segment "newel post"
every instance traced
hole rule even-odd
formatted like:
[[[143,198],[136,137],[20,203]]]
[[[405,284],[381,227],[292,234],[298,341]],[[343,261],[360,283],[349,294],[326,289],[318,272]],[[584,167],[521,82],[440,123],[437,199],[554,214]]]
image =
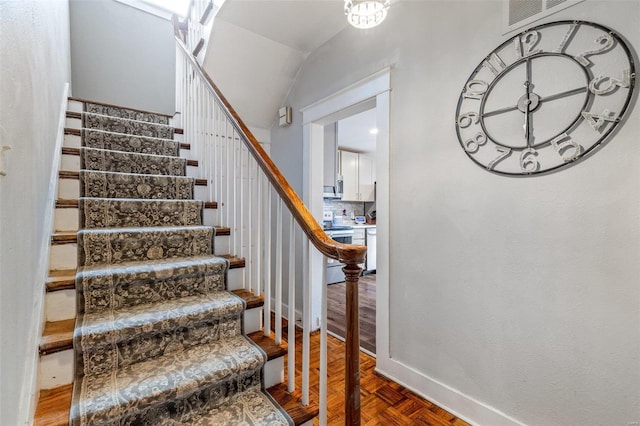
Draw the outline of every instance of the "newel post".
[[[346,337],[346,357],[345,380],[345,406],[346,412],[345,425],[352,426],[359,426],[361,421],[360,408],[360,386],[359,331],[359,301],[358,286],[361,269],[358,264],[346,264],[343,270],[345,274],[346,288],[346,320],[347,324]]]

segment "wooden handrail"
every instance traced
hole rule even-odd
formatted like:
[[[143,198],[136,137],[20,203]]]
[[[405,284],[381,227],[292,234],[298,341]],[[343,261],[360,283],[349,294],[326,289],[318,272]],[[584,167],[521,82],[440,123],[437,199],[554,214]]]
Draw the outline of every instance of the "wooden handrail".
[[[328,257],[346,264],[355,264],[364,263],[366,252],[366,247],[339,243],[330,238],[324,231],[295,191],[246,125],[211,78],[190,53],[178,34],[176,34],[176,42],[192,65],[207,83],[212,94],[216,97],[227,114],[232,124],[241,135],[248,150],[257,162],[292,214],[313,245],[323,254]]]
[[[189,62],[207,84],[210,92],[225,113],[253,157],[265,174],[309,240],[323,255],[346,264],[344,268],[346,287],[346,311],[347,317],[345,371],[345,425],[356,426],[361,425],[360,404],[359,310],[358,295],[358,282],[361,271],[359,264],[364,263],[367,247],[338,243],[329,237],[315,219],[286,179],[212,79],[189,51],[180,33],[180,24],[175,14],[173,19],[176,42]]]

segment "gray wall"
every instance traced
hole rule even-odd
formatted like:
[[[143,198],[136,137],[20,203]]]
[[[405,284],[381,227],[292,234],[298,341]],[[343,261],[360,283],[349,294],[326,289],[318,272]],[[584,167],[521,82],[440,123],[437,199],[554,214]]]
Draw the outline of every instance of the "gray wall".
[[[389,328],[391,357],[412,374],[427,377],[419,390],[429,395],[429,383],[441,383],[461,396],[451,409],[474,420],[474,410],[480,406],[496,411],[511,425],[509,418],[531,425],[622,425],[640,421],[640,180],[639,157],[640,113],[636,104],[622,129],[600,152],[575,166],[544,177],[513,179],[490,174],[471,162],[460,147],[454,129],[456,105],[462,86],[479,61],[507,38],[501,35],[502,1],[451,1],[393,2],[387,20],[378,28],[366,31],[347,29],[309,56],[285,104],[293,106],[294,122],[290,127],[272,129],[272,156],[297,189],[302,184],[302,130],[300,109],[385,67],[392,66],[390,173],[390,321]],[[587,1],[545,19],[585,19],[608,25],[624,35],[636,49],[640,48],[640,1]]]
[[[12,149],[5,154],[6,176],[0,178],[0,412],[0,425],[26,424],[33,395],[38,353],[39,332],[44,284],[43,280],[48,258],[40,258],[42,246],[47,247],[50,229],[45,229],[44,218],[53,213],[47,209],[49,181],[53,166],[52,161],[65,84],[70,81],[69,12],[67,1],[11,1],[1,0],[0,6],[0,145],[11,145]]]
[[[71,0],[70,6],[73,94],[77,97],[170,114],[175,113],[175,47],[172,24],[166,20],[111,0],[90,1],[86,0]]]

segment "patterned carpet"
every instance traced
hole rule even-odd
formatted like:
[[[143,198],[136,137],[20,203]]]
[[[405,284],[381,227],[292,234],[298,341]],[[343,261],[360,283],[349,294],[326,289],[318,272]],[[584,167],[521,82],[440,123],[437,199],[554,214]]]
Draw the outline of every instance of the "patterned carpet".
[[[70,425],[288,425],[294,423],[263,389],[263,370],[266,354],[243,334],[244,301],[226,290],[228,260],[213,255],[215,228],[202,225],[203,202],[194,200],[194,179],[186,176],[186,160],[179,157],[179,143],[173,140],[174,131],[166,117],[121,108],[84,103],[80,182],[80,229],[78,233],[77,316],[74,338],[76,373]]]

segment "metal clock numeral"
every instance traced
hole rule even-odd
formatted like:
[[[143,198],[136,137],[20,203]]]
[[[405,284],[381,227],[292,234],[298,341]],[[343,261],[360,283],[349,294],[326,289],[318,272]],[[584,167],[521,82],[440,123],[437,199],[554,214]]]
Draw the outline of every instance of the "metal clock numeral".
[[[494,52],[483,62],[483,66],[487,68],[496,76],[500,74],[506,67],[506,65],[502,59]]]
[[[520,156],[520,166],[523,172],[530,173],[536,172],[539,168],[540,164],[536,156],[538,156],[538,152],[533,148],[528,148],[523,150]]]
[[[616,79],[617,78],[602,75],[598,76],[591,80],[589,84],[589,90],[593,93],[598,95],[602,95],[607,94],[614,91],[619,87],[627,88],[630,87],[631,81],[631,73],[630,69],[624,69],[623,72],[622,80]],[[601,83],[606,81],[607,82],[605,86],[600,87]]]
[[[590,126],[596,131],[599,131],[602,126],[607,122],[615,122],[620,121],[618,117],[607,109],[604,109],[601,114],[597,114],[586,111],[582,111],[582,115]]]
[[[604,53],[612,47],[614,43],[613,37],[608,34],[604,34],[596,38],[595,42],[601,45],[601,47],[583,52],[578,55],[574,56],[574,59],[582,65],[586,67],[592,65],[592,62],[585,58],[588,56]]]
[[[487,169],[489,170],[493,170],[496,165],[497,164],[501,161],[511,155],[512,149],[507,147],[497,146],[496,147],[496,151],[500,153],[500,155],[491,161],[487,164]]]
[[[480,100],[488,89],[489,85],[485,82],[481,80],[470,80],[465,86],[464,94],[462,95],[466,98]]]
[[[487,142],[487,138],[485,134],[481,132],[477,132],[473,138],[469,139],[464,142],[464,147],[467,152],[472,153],[477,152],[479,148]]]
[[[462,115],[458,116],[457,121],[458,126],[462,128],[466,128],[473,124],[477,124],[479,121],[479,115],[475,112],[467,112],[469,113],[460,114]]]
[[[533,30],[525,32],[521,37],[519,37],[514,40],[514,44],[516,51],[516,56],[519,58],[527,57],[541,52],[541,49],[533,49],[537,44],[539,40],[539,35],[538,31]],[[523,51],[523,47],[527,47]]]
[[[569,136],[565,133],[564,133],[551,140],[551,143],[554,148],[558,154],[562,157],[565,162],[569,162],[574,161],[578,158],[583,148]]]
[[[575,22],[571,24],[570,25],[565,35],[561,41],[559,45],[554,51],[554,53],[563,53],[566,46],[570,38],[571,38],[579,24]]]

